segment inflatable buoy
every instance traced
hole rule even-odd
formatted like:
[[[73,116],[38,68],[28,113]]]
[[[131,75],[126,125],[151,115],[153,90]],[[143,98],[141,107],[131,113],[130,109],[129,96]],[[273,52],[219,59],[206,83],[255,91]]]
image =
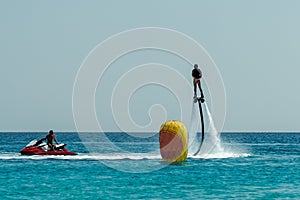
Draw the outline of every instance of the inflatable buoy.
[[[174,120],[172,120],[164,123],[160,128],[159,136],[160,148],[160,152],[163,160],[167,162],[179,162],[183,161],[187,158],[188,150],[188,139],[187,130],[185,126],[182,122]]]

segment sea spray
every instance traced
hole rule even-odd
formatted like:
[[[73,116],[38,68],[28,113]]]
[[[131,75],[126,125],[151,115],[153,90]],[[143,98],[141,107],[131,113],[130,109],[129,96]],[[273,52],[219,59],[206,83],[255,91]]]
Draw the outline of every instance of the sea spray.
[[[213,119],[208,106],[206,103],[204,103],[205,107],[204,111],[205,115],[204,124],[206,132],[205,131],[204,138],[204,142],[198,155],[198,156],[205,157],[209,157],[213,154],[219,154],[224,152],[221,143],[220,135],[216,129],[214,123]],[[201,139],[201,134],[198,133],[200,126],[201,128],[199,112],[199,108],[198,104],[194,103],[193,102],[192,109],[191,118],[191,122],[189,128],[189,155],[191,156],[196,152],[199,147]]]
[[[203,103],[205,108],[203,109],[205,116],[205,122],[208,122],[208,124],[205,123],[206,133],[205,131],[204,141],[199,154],[198,154],[193,158],[221,158],[236,157],[240,157],[249,156],[250,154],[246,152],[244,148],[238,147],[240,148],[233,150],[230,146],[230,148],[226,147],[224,150],[221,139],[220,134],[215,127],[212,115],[207,104]],[[196,152],[192,150],[195,145],[194,143],[197,143],[196,147],[199,147],[201,139],[198,138],[198,140],[193,140],[197,142],[194,142],[191,146],[191,153],[192,153]],[[193,112],[198,112],[199,113],[199,109],[195,108]],[[198,115],[198,125],[199,123],[199,114]],[[231,145],[232,147],[232,142]]]
[[[224,150],[221,145],[221,142],[220,135],[216,129],[214,123],[213,119],[207,104],[205,103],[204,103],[206,111],[209,121],[209,128],[208,130],[211,141],[212,146],[211,149],[214,153],[220,153],[224,151]],[[210,153],[209,151],[208,153]]]
[[[197,135],[200,125],[200,119],[199,112],[199,108],[197,103],[192,103],[192,108],[191,119],[190,123],[188,127],[188,133],[189,139],[188,137],[189,143],[188,148],[189,148],[188,152],[191,157],[195,152],[196,152],[199,147],[199,142],[201,139],[202,138],[198,138],[199,135]]]

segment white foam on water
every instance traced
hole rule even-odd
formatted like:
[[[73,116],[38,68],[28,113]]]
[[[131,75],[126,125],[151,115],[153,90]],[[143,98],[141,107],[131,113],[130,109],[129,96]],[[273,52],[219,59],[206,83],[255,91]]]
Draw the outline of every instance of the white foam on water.
[[[195,156],[191,155],[190,157],[189,155],[189,158],[200,159],[216,159],[227,158],[231,158],[246,157],[251,156],[250,154],[246,153],[241,153],[225,152],[221,152],[219,153],[215,153],[203,154],[199,154]]]
[[[136,153],[132,153],[126,154],[128,153],[116,154],[91,154],[85,153],[87,154],[72,155],[74,156],[66,155],[67,156],[61,155],[42,155],[44,156],[39,155],[35,155],[31,156],[16,154],[0,154],[0,160],[12,160],[16,159],[29,160],[43,160],[50,159],[71,160],[152,160],[161,159],[161,158],[160,154],[156,154]]]
[[[152,160],[161,159],[161,158],[160,154],[156,154],[138,153],[122,153],[118,154],[96,154],[80,155],[80,158],[83,159],[101,160]],[[76,155],[75,157],[77,157]]]
[[[208,123],[208,128],[204,135],[204,141],[202,145],[201,149],[198,155],[194,156],[193,154],[196,152],[199,147],[201,138],[197,140],[197,132],[199,131],[200,125],[199,108],[198,103],[194,103],[191,118],[191,122],[189,130],[189,153],[188,157],[191,158],[222,158],[241,157],[245,157],[251,154],[234,152],[230,150],[225,150],[222,145],[220,135],[216,129],[214,123],[211,113],[207,104],[205,102],[204,105],[205,105],[203,110],[205,114],[204,121],[208,120],[209,123],[205,122],[205,128]]]

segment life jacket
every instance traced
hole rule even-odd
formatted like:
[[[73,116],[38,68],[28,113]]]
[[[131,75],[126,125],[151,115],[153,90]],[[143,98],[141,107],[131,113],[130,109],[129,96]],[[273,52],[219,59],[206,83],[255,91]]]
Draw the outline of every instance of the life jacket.
[[[201,75],[199,71],[197,70],[199,69],[193,69],[192,72],[192,76],[197,79],[201,78]]]

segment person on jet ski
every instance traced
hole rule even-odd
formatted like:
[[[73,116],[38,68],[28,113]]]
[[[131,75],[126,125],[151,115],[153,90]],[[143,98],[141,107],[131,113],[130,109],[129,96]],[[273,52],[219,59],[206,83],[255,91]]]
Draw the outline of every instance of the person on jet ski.
[[[47,145],[52,149],[50,150],[54,150],[53,140],[57,143],[55,144],[59,144],[57,140],[53,131],[54,130],[50,130],[48,135],[43,139],[46,140],[47,140]]]

